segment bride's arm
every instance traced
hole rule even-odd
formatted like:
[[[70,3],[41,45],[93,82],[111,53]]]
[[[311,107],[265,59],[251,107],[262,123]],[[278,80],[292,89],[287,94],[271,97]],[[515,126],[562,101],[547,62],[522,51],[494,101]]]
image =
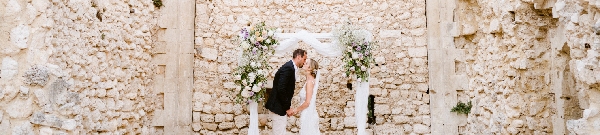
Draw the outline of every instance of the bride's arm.
[[[313,93],[312,95],[314,85],[314,81],[310,81],[312,82],[307,83],[305,90],[306,90],[306,98],[303,104],[298,107],[295,109],[295,113],[299,112],[307,108],[310,104],[312,97]]]

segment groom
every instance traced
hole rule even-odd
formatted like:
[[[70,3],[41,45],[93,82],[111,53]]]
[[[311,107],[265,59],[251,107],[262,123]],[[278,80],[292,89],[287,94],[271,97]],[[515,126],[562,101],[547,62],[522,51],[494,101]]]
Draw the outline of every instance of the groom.
[[[271,111],[270,116],[272,120],[273,134],[276,135],[282,135],[286,134],[287,119],[286,115],[291,116],[293,112],[290,110],[291,102],[294,93],[296,78],[296,74],[297,70],[303,66],[307,58],[307,54],[305,50],[298,49],[293,52],[293,60],[289,61],[279,68],[275,75],[273,82],[273,87],[270,93],[267,101],[264,107]]]

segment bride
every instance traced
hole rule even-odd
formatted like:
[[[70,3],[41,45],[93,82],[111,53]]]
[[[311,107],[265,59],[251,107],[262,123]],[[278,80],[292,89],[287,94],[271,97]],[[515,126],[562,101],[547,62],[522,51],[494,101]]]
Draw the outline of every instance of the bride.
[[[318,64],[315,60],[311,59],[306,61],[305,65],[302,68],[303,73],[306,77],[306,81],[305,85],[302,89],[299,94],[301,102],[304,101],[299,107],[292,109],[294,115],[295,114],[301,111],[300,120],[300,135],[316,135],[320,134],[319,125],[319,117],[315,107],[316,94],[318,90],[318,84],[320,76],[318,72],[317,73],[318,68]]]

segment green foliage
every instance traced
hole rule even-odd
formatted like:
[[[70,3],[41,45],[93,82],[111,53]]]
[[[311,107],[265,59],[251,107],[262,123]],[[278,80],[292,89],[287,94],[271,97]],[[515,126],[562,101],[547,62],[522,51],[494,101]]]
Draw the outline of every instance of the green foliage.
[[[463,103],[459,101],[456,106],[451,109],[451,112],[456,112],[460,114],[463,113],[461,114],[466,114],[470,113],[472,106],[471,101],[467,102],[467,104]]]
[[[162,1],[163,0],[153,0],[153,2],[154,6],[160,9],[161,6],[163,6]]]

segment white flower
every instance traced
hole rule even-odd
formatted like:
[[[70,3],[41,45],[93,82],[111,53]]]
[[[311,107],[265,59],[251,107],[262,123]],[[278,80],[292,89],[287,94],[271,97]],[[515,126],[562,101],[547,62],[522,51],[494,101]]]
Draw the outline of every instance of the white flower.
[[[262,87],[263,83],[261,82],[260,81],[257,85],[257,86]]]
[[[236,90],[237,91],[243,90],[240,88],[242,87],[237,87]]]
[[[365,66],[361,66],[361,70],[364,71],[366,71],[367,70]]]
[[[249,83],[253,83],[255,79],[256,76],[255,73],[251,73],[249,74],[248,75]]]
[[[233,78],[236,80],[241,80],[241,75],[237,75]]]
[[[256,67],[256,62],[251,62],[250,65],[252,67]]]
[[[256,65],[257,67],[261,67],[263,65],[261,63],[257,63]],[[260,72],[259,73],[260,75]]]
[[[259,92],[260,90],[259,86],[258,88],[257,85],[255,85],[252,87],[252,91],[255,92]]]
[[[266,40],[265,39],[265,43],[270,44],[271,43],[271,39],[270,38]]]
[[[241,96],[246,98],[250,97],[249,93],[250,92],[245,90],[241,92]],[[248,88],[250,87],[245,87]]]
[[[241,43],[242,48],[247,49],[250,47],[249,43],[248,43],[245,41]]]
[[[356,52],[352,52],[352,59],[357,59],[358,58],[358,54]]]
[[[275,32],[273,30],[269,30],[268,32],[268,36],[273,36]]]
[[[250,38],[251,43],[255,43],[256,41],[256,37],[253,36],[251,37]]]
[[[263,70],[258,70],[257,72],[258,74],[262,74],[263,75],[267,73]]]

